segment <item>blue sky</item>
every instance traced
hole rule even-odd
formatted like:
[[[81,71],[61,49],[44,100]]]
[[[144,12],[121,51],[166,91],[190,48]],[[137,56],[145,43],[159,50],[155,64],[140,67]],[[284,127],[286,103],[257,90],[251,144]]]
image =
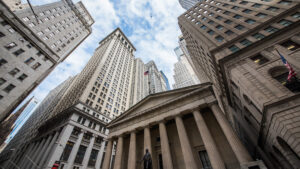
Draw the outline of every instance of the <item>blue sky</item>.
[[[173,64],[177,61],[176,56],[173,50],[178,44],[178,37],[181,33],[177,23],[177,17],[185,11],[179,4],[178,0],[81,0],[96,22],[92,27],[93,31],[91,35],[62,63],[37,87],[29,97],[33,95],[41,102],[48,92],[69,77],[79,73],[93,54],[94,49],[98,46],[98,42],[119,26],[137,49],[135,56],[141,58],[145,63],[153,59],[161,71],[162,69],[170,81],[170,85],[174,83],[173,76]],[[58,1],[56,0],[29,0],[34,5],[39,5]],[[74,0],[72,1],[76,2],[79,0]]]

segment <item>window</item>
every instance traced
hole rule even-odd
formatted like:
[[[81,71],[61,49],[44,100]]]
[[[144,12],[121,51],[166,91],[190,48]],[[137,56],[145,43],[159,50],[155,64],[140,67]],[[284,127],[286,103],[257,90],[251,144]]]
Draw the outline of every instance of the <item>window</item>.
[[[267,14],[261,13],[256,14],[258,15],[254,15],[260,18],[264,18],[267,17]]]
[[[216,19],[221,20],[222,20],[222,17],[221,16],[217,16]]]
[[[225,23],[227,24],[231,24],[233,22],[230,20],[226,20]]]
[[[0,38],[5,36],[5,34],[1,32],[0,33]]]
[[[7,63],[8,62],[4,59],[0,59],[0,67],[3,65]]]
[[[271,26],[268,27],[264,29],[266,32],[273,33],[277,31],[278,31],[278,29]]]
[[[283,0],[279,2],[278,3],[278,4],[285,5],[290,5],[292,2],[293,1]]]
[[[29,23],[28,26],[30,27],[34,27],[36,25],[33,23]]]
[[[16,56],[18,56],[24,52],[25,52],[22,48],[20,49],[19,49],[16,51],[12,53]]]
[[[245,27],[241,25],[238,25],[234,27],[239,30],[243,30]]]
[[[270,60],[265,57],[259,54],[257,55],[256,55],[250,58],[252,61],[259,65],[261,65],[268,62]]]
[[[243,12],[248,14],[252,13],[252,10],[246,9],[241,12]]]
[[[211,35],[214,35],[214,31],[213,30],[209,30],[207,33]]]
[[[257,33],[251,36],[253,36],[253,37],[259,40],[263,39],[265,36],[263,34]]]
[[[300,48],[300,45],[290,40],[286,41],[280,44],[282,46],[291,51],[295,51],[296,49]]]
[[[229,30],[224,33],[228,35],[229,35],[229,36],[233,34],[233,32]]]
[[[199,154],[200,159],[203,167],[205,169],[212,169],[212,167],[207,153],[206,150],[203,150],[198,152]]]
[[[284,26],[290,26],[288,25],[292,24],[292,22],[288,20],[283,19],[279,21],[279,25],[280,24]]]
[[[219,25],[215,27],[219,30],[222,30],[223,28],[223,26]]]
[[[238,51],[239,50],[241,49],[237,47],[238,46],[233,45],[229,47],[229,50],[233,52],[233,53]]]
[[[254,24],[256,21],[252,19],[248,19],[244,21],[249,24]]]
[[[212,24],[215,22],[211,20],[207,23]]]
[[[238,14],[234,15],[234,18],[239,19],[243,17],[240,15],[236,15]]]
[[[5,21],[1,21],[1,25],[4,26],[9,25],[9,23],[8,22],[4,20]]]
[[[220,36],[215,37],[215,39],[219,42],[221,42],[225,39],[223,37],[219,35]]]
[[[19,72],[21,71],[17,68],[15,68],[8,73],[13,76],[14,76]]]
[[[206,30],[207,27],[204,25],[200,27],[201,29]]]
[[[37,68],[41,66],[41,64],[37,62],[38,63],[35,63],[32,67],[32,69],[36,70]]]
[[[92,150],[89,158],[88,165],[90,167],[94,167],[97,159],[98,153],[100,151],[93,149]]]
[[[4,84],[6,81],[5,79],[1,78],[0,79],[0,86]]]
[[[289,81],[288,78],[289,72],[287,68],[283,66],[278,66],[280,67],[275,67],[273,68],[269,71],[270,75],[280,83],[287,88],[292,92],[300,92],[300,81],[298,79],[294,78],[291,78]]]
[[[252,44],[252,42],[246,39],[243,40],[239,42],[241,43],[241,44],[245,46],[250,46],[248,45]]]
[[[246,1],[241,1],[240,4],[241,4],[245,5],[249,3]]]
[[[226,11],[222,14],[229,15],[231,13],[228,11]]]
[[[230,9],[238,10],[239,8],[240,7],[234,6]]]
[[[270,7],[266,9],[273,12],[274,12],[278,10],[280,8],[274,7]]]
[[[16,87],[12,84],[10,84],[5,88],[2,90],[8,93]]]
[[[8,50],[13,48],[17,46],[17,44],[13,42],[10,43],[6,45],[5,46],[6,50],[7,48]]]
[[[252,5],[252,7],[259,8],[263,5],[256,3]]]
[[[34,60],[35,62],[35,59],[31,57],[27,59],[27,61],[26,59],[24,63],[28,65],[32,63]]]
[[[64,150],[60,159],[62,160],[60,161],[68,161],[70,155],[73,148],[74,144],[73,142],[68,141],[64,149]]]
[[[300,18],[300,13],[298,12],[296,13],[295,13],[291,16],[298,19]],[[1,36],[0,35],[0,37],[1,37]]]
[[[22,75],[18,77],[18,80],[22,81],[28,77],[27,75],[23,73]]]

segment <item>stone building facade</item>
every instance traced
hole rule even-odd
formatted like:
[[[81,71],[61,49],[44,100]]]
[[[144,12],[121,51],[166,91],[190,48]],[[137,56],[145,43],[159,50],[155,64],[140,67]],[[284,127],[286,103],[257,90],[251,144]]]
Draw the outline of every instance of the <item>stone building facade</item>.
[[[195,71],[204,71],[214,85],[217,97],[226,113],[229,120],[253,157],[262,159],[269,168],[298,168],[300,164],[299,138],[297,133],[300,123],[298,122],[300,106],[299,94],[300,86],[298,75],[290,81],[287,80],[288,70],[280,58],[279,53],[284,56],[299,75],[300,55],[299,49],[300,45],[299,36],[300,21],[299,2],[281,0],[253,2],[236,0],[224,1],[220,0],[214,1],[206,0],[198,4],[179,17],[179,24],[189,52],[194,62],[198,67]]]
[[[231,127],[224,114],[219,107],[210,83],[204,83],[202,84],[154,94],[148,96],[132,107],[108,125],[109,132],[107,148],[103,165],[103,169],[109,169],[110,165],[114,169],[134,169],[141,168],[139,161],[142,159],[146,149],[148,149],[152,157],[153,169],[197,169],[201,168],[230,169],[241,169],[251,168],[266,169],[261,161],[253,161],[250,155]],[[115,141],[116,143],[116,153],[114,162],[111,162],[111,152]]]
[[[2,55],[0,59],[0,122],[11,113],[41,81],[49,75],[59,63],[63,61],[83,40],[91,34],[91,26],[94,22],[92,18],[81,2],[74,4],[69,0],[64,0],[59,2],[38,6],[32,7],[37,15],[36,17],[29,8],[27,8],[13,12],[9,8],[5,3],[1,1],[0,6],[1,10],[0,25],[1,30],[0,35],[0,51]]]

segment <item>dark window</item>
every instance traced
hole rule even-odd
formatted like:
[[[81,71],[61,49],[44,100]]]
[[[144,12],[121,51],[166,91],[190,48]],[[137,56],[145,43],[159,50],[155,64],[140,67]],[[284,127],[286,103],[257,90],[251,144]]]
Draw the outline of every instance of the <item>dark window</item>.
[[[38,63],[35,63],[32,67],[32,69],[36,70],[37,68],[41,66],[41,64],[37,62]]]
[[[293,77],[288,80],[288,78],[289,72],[287,68],[282,66],[283,67],[276,67],[272,69],[271,68],[270,75],[284,86],[290,90],[292,92],[300,92],[300,80],[297,78]]]
[[[264,29],[266,32],[273,33],[277,31],[278,31],[278,29],[271,26],[268,27]]]
[[[259,55],[254,56],[250,58],[252,61],[259,65],[261,65],[268,62],[270,60],[265,57],[259,54]]]
[[[28,65],[32,63],[35,59],[31,57],[27,59],[27,61],[26,59],[24,63]]]
[[[14,76],[19,72],[21,71],[17,68],[15,68],[8,73],[13,76]]]
[[[0,33],[0,38],[5,36],[5,34],[1,32]]]
[[[271,7],[267,8],[267,10],[272,11],[274,12],[278,10],[280,8],[274,7]]]
[[[239,30],[243,30],[245,27],[241,25],[238,25],[234,27]]]
[[[18,80],[22,81],[28,77],[27,75],[23,73],[22,75],[18,77]]]
[[[286,5],[290,5],[292,2],[293,1],[283,0],[277,3],[279,4]]]
[[[246,39],[243,40],[239,42],[241,43],[241,44],[245,46],[249,46],[252,42]]]
[[[254,24],[256,21],[252,19],[248,19],[244,21],[249,24]]]
[[[6,50],[7,48],[8,50],[13,48],[17,46],[17,44],[13,42],[10,43],[6,45],[5,46]]]
[[[90,166],[94,167],[97,159],[98,153],[100,151],[93,149],[92,149],[89,160],[88,165],[89,166]]]
[[[229,47],[229,51],[230,49],[233,53],[238,51],[239,50],[240,50],[237,46],[233,45]]]
[[[204,25],[200,27],[201,29],[206,30],[207,27]]]
[[[259,13],[254,16],[256,16],[260,18],[264,18],[268,15],[263,13]]]
[[[81,131],[79,128],[74,128],[72,132],[72,135],[78,136]]]
[[[210,21],[207,23],[212,24],[214,23],[214,21]]]
[[[0,94],[0,101],[3,97],[2,94],[1,96]]]
[[[76,155],[74,163],[81,164],[83,160],[87,147],[86,147],[82,145],[81,144],[78,150],[77,155]]]
[[[284,26],[290,26],[288,25],[292,24],[292,22],[288,20],[283,19],[279,21],[279,25],[280,24]]]
[[[240,8],[236,6],[233,6],[232,9],[237,10]]]
[[[222,30],[223,28],[223,26],[219,25],[215,27],[219,30]]]
[[[12,53],[16,56],[18,56],[24,52],[26,52],[22,49],[18,49],[18,50]]]
[[[228,11],[226,11],[222,14],[229,15],[231,13]]]
[[[215,39],[219,42],[221,42],[225,39],[223,37],[219,35],[220,36],[215,37]]]
[[[248,14],[252,12],[253,11],[249,9],[245,9],[244,11],[243,9],[243,12]]]
[[[249,3],[246,1],[242,1],[239,3],[244,5]]]
[[[10,24],[6,21],[2,21],[1,24],[3,26],[9,25]]]
[[[291,16],[298,19],[300,18],[300,13],[298,12],[296,13],[295,13]]]
[[[101,144],[103,140],[102,137],[98,136],[100,137],[96,137],[95,142],[99,144]],[[102,131],[100,129],[102,128],[100,126],[99,131]]]
[[[211,30],[210,29],[207,33],[211,35],[214,35],[214,31]]]
[[[3,65],[7,63],[8,62],[4,59],[0,59],[0,67]]]
[[[263,34],[257,33],[251,36],[253,36],[253,37],[259,40],[263,39],[265,36]]]
[[[229,30],[224,33],[228,35],[229,35],[229,36],[233,34],[233,32]]]
[[[282,46],[291,51],[293,51],[300,48],[300,45],[290,40],[289,40],[287,41],[286,41],[280,44]]]
[[[10,84],[5,88],[2,90],[8,93],[16,87],[12,84]]]
[[[217,16],[216,19],[221,20],[222,20],[222,17],[221,16]]]
[[[74,145],[74,143],[69,141],[68,141],[66,145],[62,154],[61,159],[63,161],[68,161],[70,154]]]
[[[226,20],[225,23],[227,24],[231,24],[233,22],[230,20]]]
[[[79,122],[82,120],[82,116],[79,116],[77,120],[77,122],[81,123]]]
[[[242,18],[242,16],[237,14],[233,16],[235,17],[234,18],[238,19]]]
[[[206,150],[203,150],[198,152],[199,154],[200,159],[203,167],[203,169],[212,169],[212,167],[207,153]]]
[[[1,78],[0,79],[0,86],[4,84],[6,81],[5,79]]]
[[[256,3],[252,5],[252,7],[259,8],[263,5]]]

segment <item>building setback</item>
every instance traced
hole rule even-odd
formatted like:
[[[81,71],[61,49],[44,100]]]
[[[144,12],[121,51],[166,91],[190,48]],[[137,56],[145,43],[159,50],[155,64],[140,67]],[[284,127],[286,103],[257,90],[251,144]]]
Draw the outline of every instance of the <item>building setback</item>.
[[[0,18],[0,51],[1,55],[0,60],[0,122],[11,113],[37,85],[41,83],[43,79],[47,77],[52,70],[61,62],[87,37],[91,34],[91,26],[94,22],[92,18],[81,2],[74,4],[69,0],[38,6],[32,7],[37,15],[35,17],[30,8],[26,8],[18,10],[14,13],[9,10],[8,6],[1,1],[0,6],[2,14]]]
[[[282,0],[262,1],[232,0],[228,1],[220,0],[207,0],[197,4],[178,18],[181,31],[186,42],[186,46],[197,71],[204,72],[213,84],[217,99],[225,113],[251,154],[253,158],[263,159],[268,168],[298,168],[300,164],[300,151],[299,146],[300,140],[297,135],[300,122],[292,120],[299,118],[300,99],[299,94],[300,88],[299,77],[300,63],[299,58],[300,36],[300,2]],[[289,72],[280,58],[279,53],[283,55],[298,75],[287,81]]]
[[[180,169],[184,168],[189,169],[209,168],[220,169],[251,169],[253,168],[266,169],[262,161],[253,161],[250,155],[231,127],[225,116],[219,107],[210,83],[201,84],[154,94],[148,96],[132,107],[123,114],[108,124],[109,133],[106,153],[102,169],[109,169],[111,165],[115,169],[129,169],[142,168],[141,164],[136,162],[143,158],[147,148],[152,157],[152,169]],[[117,143],[115,161],[111,163],[111,153],[115,150],[112,146]]]
[[[202,0],[179,0],[179,2],[182,7],[183,8],[187,10],[188,10],[196,4]]]

